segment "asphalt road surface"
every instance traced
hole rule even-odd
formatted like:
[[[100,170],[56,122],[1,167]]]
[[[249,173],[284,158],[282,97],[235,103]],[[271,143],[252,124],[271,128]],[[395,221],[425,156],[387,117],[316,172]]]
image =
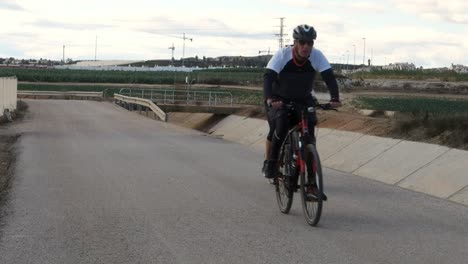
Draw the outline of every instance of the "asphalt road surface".
[[[325,170],[328,198],[320,224],[316,228],[308,226],[303,217],[298,195],[289,216],[278,211],[273,188],[260,175],[259,171],[263,156],[261,152],[239,144],[227,142],[193,131],[145,118],[106,102],[47,100],[27,101],[31,110],[23,122],[8,128],[8,133],[23,133],[17,144],[17,158],[12,185],[3,199],[0,217],[0,263],[229,263],[468,263],[468,207],[399,188],[332,170]]]

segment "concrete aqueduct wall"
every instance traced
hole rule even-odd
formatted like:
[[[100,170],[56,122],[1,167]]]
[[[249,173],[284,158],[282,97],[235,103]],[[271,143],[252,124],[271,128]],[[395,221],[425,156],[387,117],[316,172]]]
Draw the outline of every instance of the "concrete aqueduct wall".
[[[12,112],[12,111],[16,110],[17,102],[17,78],[15,77],[3,77],[1,78],[0,79],[0,117],[4,115],[4,113],[8,108],[8,111]]]

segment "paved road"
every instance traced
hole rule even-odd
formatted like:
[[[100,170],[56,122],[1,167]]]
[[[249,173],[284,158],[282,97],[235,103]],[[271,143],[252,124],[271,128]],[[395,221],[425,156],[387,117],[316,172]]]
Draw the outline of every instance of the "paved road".
[[[303,218],[299,200],[295,201],[290,215],[283,215],[278,211],[273,190],[257,172],[263,156],[260,152],[238,144],[227,142],[192,131],[144,118],[106,102],[38,100],[29,102],[31,113],[23,123],[9,128],[9,132],[23,132],[17,146],[18,155],[13,183],[2,206],[0,217],[0,263],[268,263],[465,263],[468,258],[468,207],[332,170],[325,170],[328,198],[320,226],[316,228],[308,226]]]

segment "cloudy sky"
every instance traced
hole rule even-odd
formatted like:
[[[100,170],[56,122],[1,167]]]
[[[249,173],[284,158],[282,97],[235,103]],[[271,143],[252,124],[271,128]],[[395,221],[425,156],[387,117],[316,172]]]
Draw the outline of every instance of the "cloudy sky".
[[[318,32],[316,47],[322,50],[331,63],[346,62],[359,64],[371,58],[375,66],[395,62],[410,62],[426,68],[450,66],[451,63],[468,65],[468,0],[388,0],[372,1],[355,0],[351,1],[337,0],[199,0],[195,1],[181,0],[72,0],[0,0],[0,57],[61,59],[64,45],[66,58],[77,60],[94,59],[96,51],[97,59],[130,60],[171,59],[171,46],[175,45],[174,57],[180,59],[183,52],[183,33],[192,40],[185,40],[185,56],[212,57],[227,55],[256,56],[261,51],[275,52],[279,45],[280,18],[284,18],[285,45],[291,43],[291,32],[295,25],[306,23],[315,27]]]

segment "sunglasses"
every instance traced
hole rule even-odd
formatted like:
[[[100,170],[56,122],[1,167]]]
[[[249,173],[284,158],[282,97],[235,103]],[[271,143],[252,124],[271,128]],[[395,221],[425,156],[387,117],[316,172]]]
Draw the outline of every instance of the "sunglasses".
[[[310,41],[298,40],[299,45],[303,46],[307,44],[309,46],[313,46],[314,42],[312,41]]]

